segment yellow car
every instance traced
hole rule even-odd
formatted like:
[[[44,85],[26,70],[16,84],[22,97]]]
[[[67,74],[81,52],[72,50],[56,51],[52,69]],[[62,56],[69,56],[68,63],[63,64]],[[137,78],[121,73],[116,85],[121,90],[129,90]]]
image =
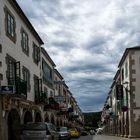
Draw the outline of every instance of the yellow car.
[[[76,128],[72,128],[71,130],[70,128],[70,134],[71,138],[76,138],[80,137],[80,133]]]

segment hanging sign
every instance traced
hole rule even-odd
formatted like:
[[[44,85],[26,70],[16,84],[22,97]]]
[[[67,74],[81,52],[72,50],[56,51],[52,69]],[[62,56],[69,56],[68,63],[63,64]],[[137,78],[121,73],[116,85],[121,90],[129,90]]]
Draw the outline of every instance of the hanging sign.
[[[123,86],[121,85],[116,85],[116,96],[117,100],[122,100],[123,98]]]

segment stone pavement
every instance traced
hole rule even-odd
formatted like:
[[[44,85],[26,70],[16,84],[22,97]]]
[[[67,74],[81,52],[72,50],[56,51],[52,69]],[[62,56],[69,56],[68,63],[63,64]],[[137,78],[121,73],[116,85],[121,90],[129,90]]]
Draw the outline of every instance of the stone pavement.
[[[97,135],[93,136],[93,139],[91,140],[140,140],[140,138],[131,138],[131,139],[117,136],[113,136],[101,135]]]

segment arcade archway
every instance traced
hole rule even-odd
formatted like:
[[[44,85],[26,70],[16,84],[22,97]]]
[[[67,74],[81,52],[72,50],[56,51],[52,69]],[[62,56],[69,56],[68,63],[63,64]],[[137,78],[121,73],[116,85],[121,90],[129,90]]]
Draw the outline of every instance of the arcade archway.
[[[24,124],[26,124],[28,122],[32,122],[33,121],[32,114],[30,111],[26,111],[24,117]]]
[[[55,124],[54,115],[51,115],[51,123],[54,124]]]
[[[20,133],[21,129],[20,122],[20,116],[17,110],[15,109],[13,109],[9,112],[7,120],[8,128],[8,140],[20,140]]]
[[[45,122],[49,122],[49,117],[47,113],[45,115]]]
[[[35,118],[35,122],[41,122],[42,121],[41,114],[38,112],[37,111]]]

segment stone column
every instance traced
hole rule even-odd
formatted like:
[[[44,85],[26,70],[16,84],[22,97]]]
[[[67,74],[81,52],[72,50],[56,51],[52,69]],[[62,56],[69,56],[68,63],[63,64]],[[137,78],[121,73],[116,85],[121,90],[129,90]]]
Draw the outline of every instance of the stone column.
[[[2,110],[2,95],[0,95],[0,139],[3,140],[4,140],[4,131],[7,131],[4,129],[3,118],[3,114],[4,112]]]

